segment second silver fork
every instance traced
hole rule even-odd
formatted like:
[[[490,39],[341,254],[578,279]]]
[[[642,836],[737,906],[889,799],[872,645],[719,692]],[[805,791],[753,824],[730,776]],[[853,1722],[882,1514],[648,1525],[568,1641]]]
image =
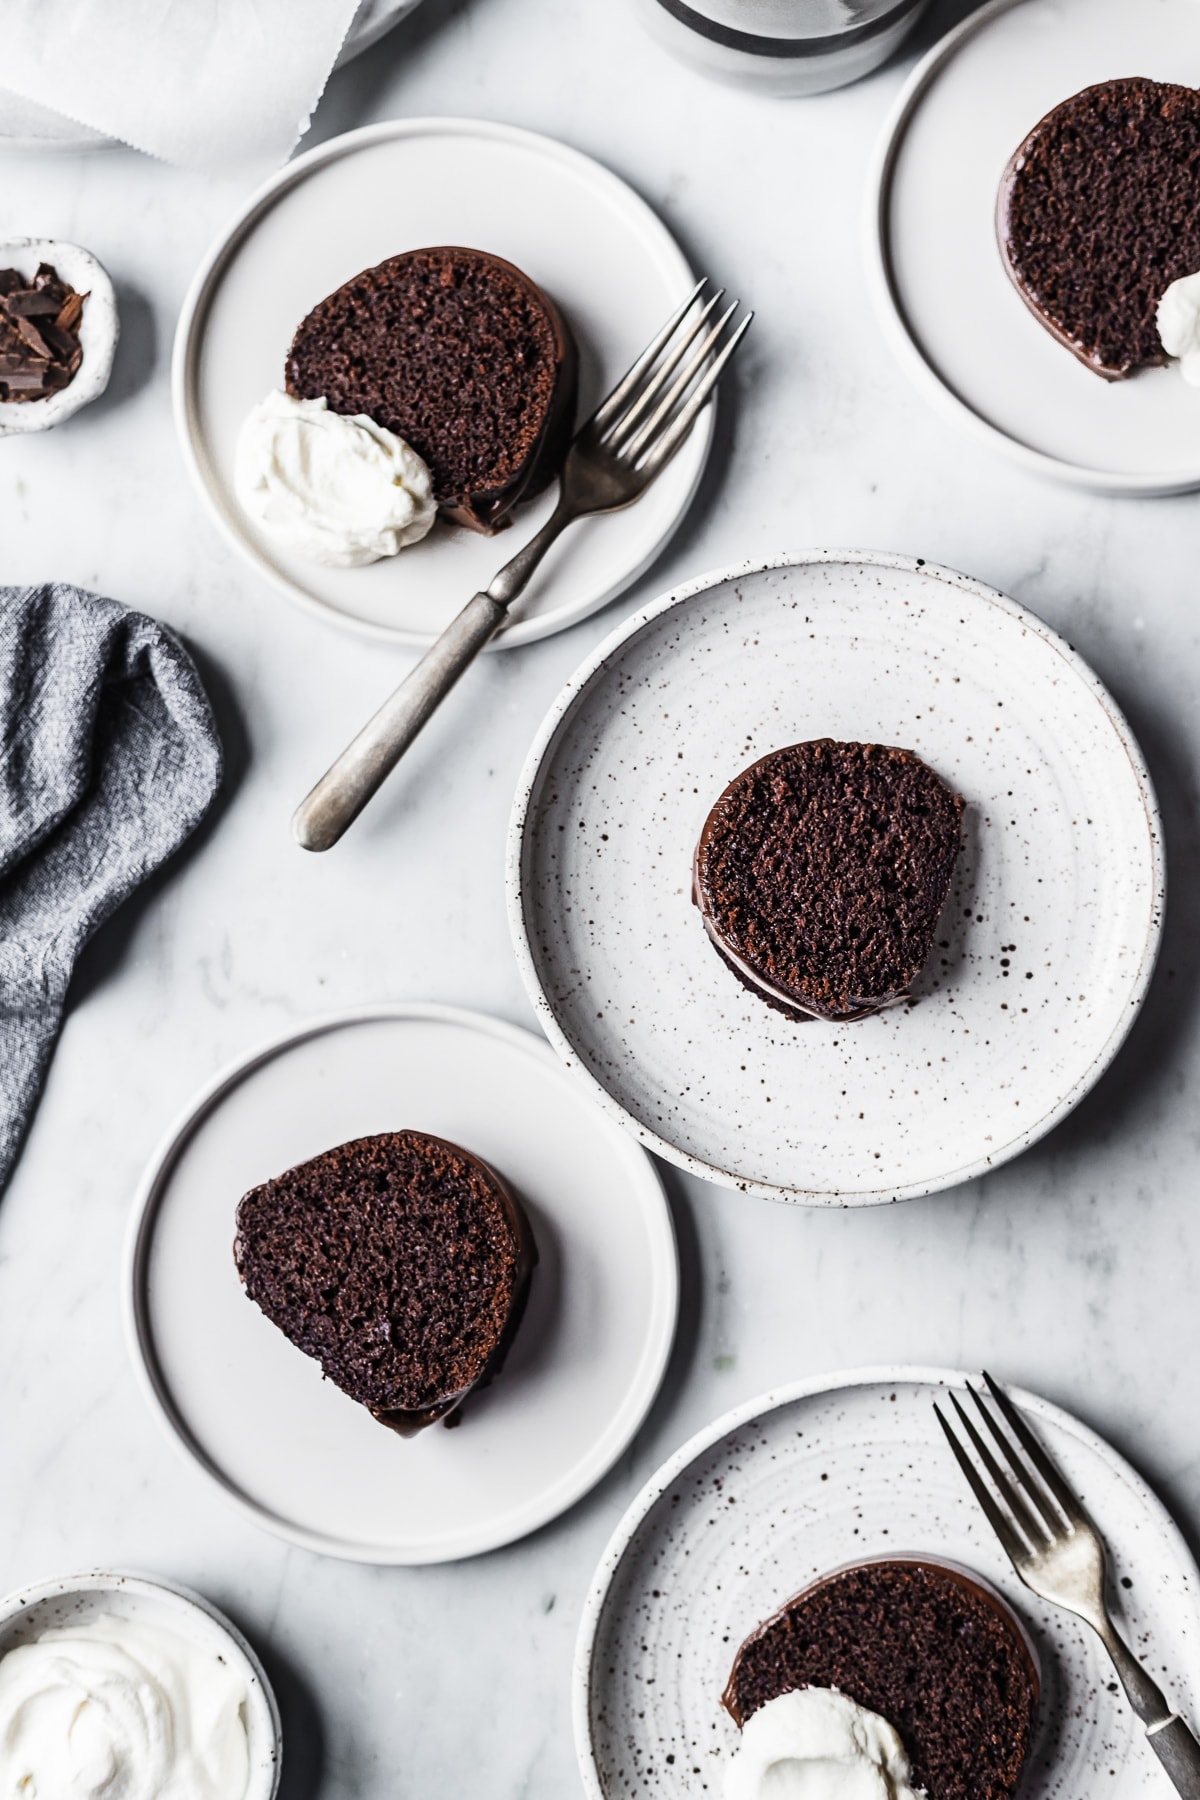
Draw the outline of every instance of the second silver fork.
[[[1035,1594],[1083,1619],[1101,1638],[1133,1710],[1146,1729],[1147,1739],[1183,1800],[1200,1800],[1200,1744],[1116,1631],[1107,1605],[1106,1550],[1100,1533],[1011,1400],[985,1371],[984,1376],[994,1406],[1009,1429],[1005,1430],[984,1397],[968,1383],[968,1388],[990,1437],[1004,1458],[1003,1465],[952,1392],[949,1396],[961,1426],[987,1478],[976,1465],[938,1406],[933,1407],[962,1471],[1019,1577]]]
[[[582,517],[625,508],[641,495],[679,449],[754,316],[750,312],[733,328],[736,301],[713,320],[724,290],[699,305],[707,281],[702,279],[576,436],[564,463],[558,501],[550,518],[535,535],[462,610],[304,800],[293,817],[293,833],[302,847],[319,852],[334,845],[386,778],[440,704],[501,625],[549,548],[569,525]]]

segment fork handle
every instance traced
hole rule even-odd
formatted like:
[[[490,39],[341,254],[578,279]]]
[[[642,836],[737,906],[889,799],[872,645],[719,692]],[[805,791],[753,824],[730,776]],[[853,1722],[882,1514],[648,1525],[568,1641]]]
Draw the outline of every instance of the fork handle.
[[[1092,1621],[1107,1651],[1133,1710],[1148,1732],[1164,1729],[1174,1716],[1167,1700],[1153,1679],[1136,1659],[1106,1616]]]
[[[551,545],[580,513],[562,486],[554,511],[536,534],[455,617],[405,679],[300,804],[292,820],[293,835],[302,847],[322,852],[335,844],[369,801],[436,710],[505,619],[510,604],[522,592]]]
[[[311,791],[294,814],[292,825],[295,838],[306,850],[323,851],[335,844],[381,785],[440,704],[498,628],[507,613],[507,604],[482,591],[471,599]]]
[[[1147,1740],[1159,1758],[1178,1793],[1186,1800],[1200,1800],[1200,1746],[1185,1721],[1173,1712],[1158,1686],[1134,1656],[1109,1622],[1105,1620],[1103,1629],[1097,1627],[1134,1711],[1146,1728]]]
[[[1200,1745],[1183,1719],[1174,1714],[1163,1725],[1150,1729],[1147,1734],[1149,1744],[1155,1751],[1178,1793],[1186,1800],[1200,1800]]]

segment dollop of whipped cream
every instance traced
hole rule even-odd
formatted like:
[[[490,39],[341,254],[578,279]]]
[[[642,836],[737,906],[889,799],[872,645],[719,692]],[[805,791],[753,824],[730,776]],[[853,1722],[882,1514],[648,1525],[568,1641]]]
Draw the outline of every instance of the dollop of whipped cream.
[[[392,555],[428,534],[436,514],[430,470],[409,444],[365,415],[344,416],[330,411],[325,398],[299,400],[275,390],[253,409],[241,426],[235,455],[234,486],[242,505],[288,550],[308,560],[332,566],[357,567]]]
[[[1174,280],[1168,287],[1157,305],[1156,320],[1160,339],[1167,355],[1179,359],[1182,376],[1191,385],[1200,386],[1200,272]]]
[[[0,1795],[5,1800],[244,1800],[249,1774],[248,1742],[242,1711],[246,1687],[223,1660],[167,1630],[104,1613],[78,1625],[53,1629],[0,1657]]]
[[[753,1714],[744,1727],[736,1755],[727,1769],[724,1800],[918,1800],[910,1784],[910,1765],[903,1745],[893,1726],[837,1690],[811,1687],[780,1694]]]

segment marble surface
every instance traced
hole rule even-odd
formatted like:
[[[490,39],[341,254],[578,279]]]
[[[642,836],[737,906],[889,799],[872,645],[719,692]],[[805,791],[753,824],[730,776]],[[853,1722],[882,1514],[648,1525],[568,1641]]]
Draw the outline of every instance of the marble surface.
[[[305,856],[287,834],[292,805],[412,659],[339,634],[292,608],[230,558],[190,490],[174,444],[167,385],[172,322],[194,264],[241,196],[238,182],[187,176],[120,150],[79,158],[5,157],[0,184],[0,235],[38,232],[88,244],[115,275],[125,328],[110,393],[58,434],[0,445],[0,581],[73,578],[158,614],[186,635],[215,696],[229,753],[229,798],[187,853],[106,928],[86,955],[41,1108],[0,1217],[0,1588],[96,1563],[160,1572],[202,1589],[248,1631],[278,1682],[291,1747],[284,1800],[369,1800],[457,1791],[544,1800],[578,1791],[568,1714],[568,1669],[579,1609],[592,1568],[625,1503],[659,1461],[716,1412],[787,1377],[868,1362],[983,1363],[1073,1409],[1126,1452],[1200,1537],[1200,1449],[1195,1431],[1197,1082],[1200,953],[1195,926],[1200,650],[1195,574],[1200,498],[1121,502],[1043,486],[960,437],[917,399],[891,361],[867,306],[859,250],[861,185],[876,132],[909,58],[841,94],[773,103],[707,85],[649,43],[623,0],[429,0],[395,33],[330,84],[312,138],[399,113],[444,112],[503,118],[560,136],[615,167],[659,209],[697,262],[759,308],[699,503],[660,564],[617,606],[557,638],[480,663],[351,837],[327,858]],[[373,1572],[290,1550],[242,1523],[176,1458],[142,1404],[125,1357],[117,1295],[121,1237],[138,1171],[171,1118],[223,1061],[313,1010],[389,997],[437,998],[531,1023],[507,940],[500,865],[510,800],[526,745],[561,683],[616,617],[670,582],[738,559],[811,543],[885,547],[945,562],[1006,590],[1062,630],[1108,681],[1141,738],[1165,810],[1172,889],[1165,950],[1142,1019],[1101,1086],[1052,1137],[997,1174],[931,1200],[855,1214],[788,1210],[667,1173],[684,1260],[684,1320],[666,1389],[631,1452],[587,1501],[522,1545],[454,1567]],[[921,29],[925,43],[962,10],[941,3]]]

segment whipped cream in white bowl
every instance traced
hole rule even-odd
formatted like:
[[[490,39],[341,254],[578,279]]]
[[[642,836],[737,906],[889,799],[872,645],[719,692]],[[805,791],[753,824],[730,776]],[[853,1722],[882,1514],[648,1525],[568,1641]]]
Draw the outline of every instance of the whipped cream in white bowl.
[[[250,516],[269,530],[283,548],[310,561],[336,567],[359,567],[393,555],[428,534],[436,515],[431,473],[422,458],[401,438],[366,415],[342,415],[329,410],[325,397],[300,401],[277,389],[251,410],[244,421],[237,442],[234,475],[237,497]]]
[[[725,1777],[724,1800],[916,1800],[907,1751],[893,1725],[836,1689],[812,1686],[784,1692],[765,1704],[747,1720]]]
[[[281,1732],[276,1702],[257,1656],[235,1627],[202,1598],[188,1591],[134,1575],[95,1573],[49,1581],[16,1591],[0,1600],[0,1792],[40,1800],[274,1800],[281,1777]]]
[[[31,280],[42,262],[52,265],[60,278],[86,297],[78,330],[82,358],[80,367],[66,387],[40,399],[20,401],[0,400],[0,437],[44,430],[57,426],[103,393],[109,382],[119,337],[119,317],[113,284],[105,269],[87,249],[64,241],[20,237],[0,241],[0,268],[14,268]]]

